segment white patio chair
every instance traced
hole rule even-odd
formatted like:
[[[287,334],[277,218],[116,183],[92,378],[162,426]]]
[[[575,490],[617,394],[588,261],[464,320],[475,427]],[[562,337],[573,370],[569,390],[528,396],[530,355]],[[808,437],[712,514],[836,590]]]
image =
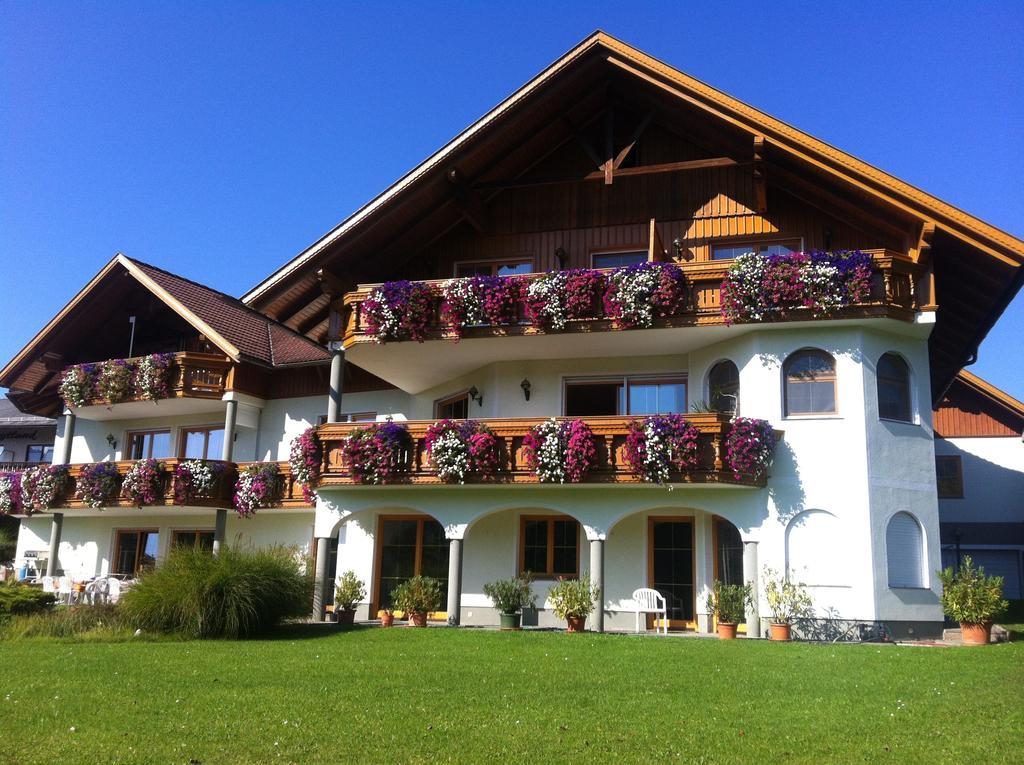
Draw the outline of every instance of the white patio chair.
[[[87,602],[92,605],[106,603],[108,598],[109,588],[109,580],[101,577],[86,584],[85,590],[85,594]]]
[[[72,603],[73,591],[72,580],[70,576],[61,576],[58,581],[58,585],[57,592],[59,601],[69,605]]]
[[[634,591],[632,596],[636,609],[635,613],[636,621],[636,633],[640,634],[640,613],[661,615],[664,634],[668,632],[667,606],[666,599],[656,590],[648,588],[641,588]]]
[[[57,578],[52,576],[43,576],[41,579],[43,592],[52,593],[57,593],[56,580]]]
[[[107,593],[107,603],[116,604],[119,600],[122,590],[122,582],[114,577],[108,577],[106,581],[108,586]]]

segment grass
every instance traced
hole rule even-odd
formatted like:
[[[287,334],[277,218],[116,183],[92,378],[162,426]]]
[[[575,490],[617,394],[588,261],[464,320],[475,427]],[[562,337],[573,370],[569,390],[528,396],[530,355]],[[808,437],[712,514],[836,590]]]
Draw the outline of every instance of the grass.
[[[357,629],[346,634],[295,625],[269,640],[95,643],[37,639],[0,643],[0,763],[154,763],[483,762],[490,760],[530,763],[582,761],[647,762],[861,762],[1024,761],[1018,733],[1024,728],[1024,643],[953,649],[864,645],[824,645],[527,632],[517,634],[466,630]]]

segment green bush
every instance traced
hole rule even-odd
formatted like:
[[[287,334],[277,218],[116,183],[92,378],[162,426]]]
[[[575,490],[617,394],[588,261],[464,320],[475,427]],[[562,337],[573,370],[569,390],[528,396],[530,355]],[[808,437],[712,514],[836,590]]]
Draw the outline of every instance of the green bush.
[[[224,546],[217,556],[198,548],[182,546],[174,549],[160,566],[142,575],[137,583],[122,596],[120,608],[127,622],[146,631],[177,633],[194,638],[241,638],[264,633],[286,618],[309,615],[312,596],[312,580],[300,569],[293,551],[285,548],[246,549]]]
[[[514,614],[525,608],[534,606],[536,598],[532,591],[532,585],[533,578],[531,572],[525,572],[520,575],[506,580],[499,580],[484,584],[483,589],[484,594],[491,599],[497,609],[504,614]]]
[[[555,583],[549,591],[548,598],[557,617],[564,620],[570,617],[588,617],[594,609],[598,593],[587,577],[578,579],[564,579]]]
[[[335,610],[340,611],[349,611],[354,610],[356,605],[366,597],[365,583],[357,577],[354,571],[347,571],[339,578],[335,592]]]
[[[941,601],[944,613],[957,622],[968,624],[978,624],[989,623],[1006,610],[1009,604],[1002,596],[1003,588],[1003,577],[986,576],[983,568],[974,568],[971,557],[966,555],[958,571],[950,567],[938,573],[943,586],[943,591]]]
[[[0,616],[33,614],[47,610],[52,607],[55,601],[54,593],[48,593],[36,588],[31,587],[15,582],[5,581],[0,584]]]
[[[415,576],[398,585],[392,593],[392,599],[395,607],[408,615],[412,613],[424,613],[439,610],[443,595],[441,580],[424,576]]]
[[[707,607],[716,617],[718,622],[734,624],[744,620],[746,606],[752,602],[751,588],[749,584],[739,585],[740,584],[729,585],[716,580],[707,598]]]
[[[76,605],[71,607],[59,606],[44,611],[13,616],[6,620],[0,627],[0,639],[11,640],[34,638],[80,638],[113,639],[132,637],[132,630],[123,621],[115,605]]]

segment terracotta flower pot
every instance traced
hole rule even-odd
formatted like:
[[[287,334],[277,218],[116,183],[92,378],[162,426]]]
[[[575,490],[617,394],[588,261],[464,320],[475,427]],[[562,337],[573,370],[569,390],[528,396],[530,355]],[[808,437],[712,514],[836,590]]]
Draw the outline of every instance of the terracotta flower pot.
[[[961,622],[960,624],[964,645],[985,645],[990,642],[992,623],[967,623]]]
[[[413,627],[427,627],[427,612],[410,612],[407,616],[409,622],[408,626]]]
[[[349,609],[347,610],[341,610],[335,611],[335,614],[338,626],[343,629],[353,626],[354,623],[355,609]]]
[[[567,616],[567,632],[574,633],[579,633],[584,631],[586,620],[586,616]]]
[[[521,630],[520,621],[521,614],[517,613],[500,613],[500,631],[514,631]]]
[[[718,634],[720,639],[731,640],[736,639],[737,633],[737,624],[735,623],[719,622],[717,628]]]
[[[381,627],[392,627],[394,620],[394,613],[385,612],[380,615],[381,623]]]
[[[786,623],[771,623],[770,628],[770,632],[771,640],[776,641],[791,641],[791,625]]]

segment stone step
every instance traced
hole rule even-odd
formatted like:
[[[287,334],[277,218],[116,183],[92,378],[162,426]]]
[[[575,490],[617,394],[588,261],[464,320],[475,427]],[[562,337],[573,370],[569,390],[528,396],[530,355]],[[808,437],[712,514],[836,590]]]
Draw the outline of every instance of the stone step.
[[[943,629],[942,642],[954,645],[963,645],[962,631],[958,628]],[[1009,634],[1007,630],[999,625],[993,625],[990,640],[992,642],[1005,642],[1009,640]]]

